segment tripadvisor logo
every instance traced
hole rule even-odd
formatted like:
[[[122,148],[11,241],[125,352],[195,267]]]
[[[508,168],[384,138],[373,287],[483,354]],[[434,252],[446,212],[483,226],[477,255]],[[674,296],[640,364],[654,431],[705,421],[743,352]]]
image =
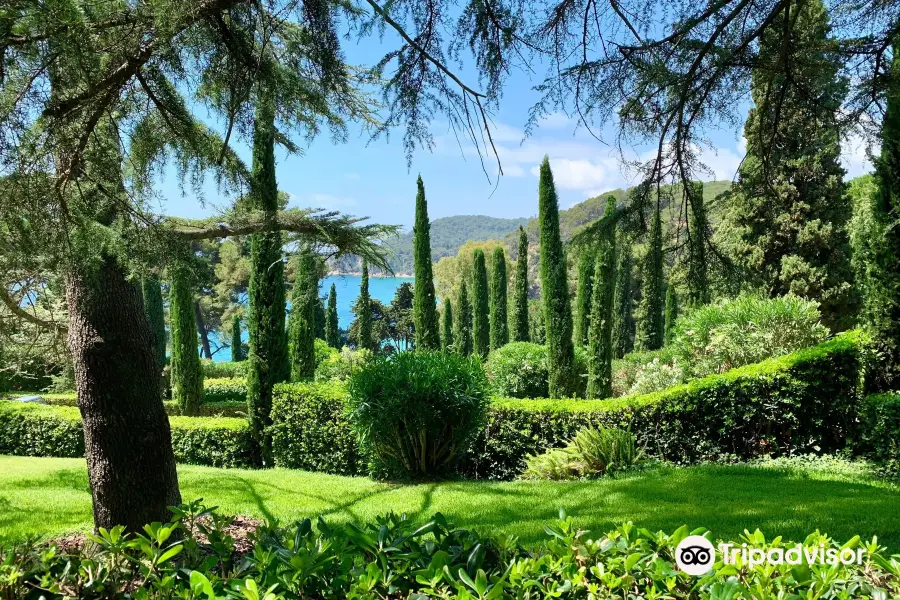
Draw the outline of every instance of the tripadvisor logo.
[[[683,539],[677,546],[675,552],[676,563],[679,569],[691,575],[697,576],[702,575],[710,571],[715,561],[715,549],[713,545],[709,540],[702,536],[696,535],[691,535]]]

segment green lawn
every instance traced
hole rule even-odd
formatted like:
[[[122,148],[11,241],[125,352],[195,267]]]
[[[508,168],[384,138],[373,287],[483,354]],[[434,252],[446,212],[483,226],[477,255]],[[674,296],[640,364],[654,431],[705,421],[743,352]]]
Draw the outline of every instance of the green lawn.
[[[866,538],[875,535],[894,552],[900,548],[900,487],[872,479],[859,470],[760,466],[705,466],[677,469],[660,469],[623,478],[586,482],[515,482],[507,483],[455,482],[401,486],[377,483],[364,478],[351,478],[287,470],[252,471],[219,469],[183,465],[178,468],[184,498],[201,498],[229,513],[243,513],[286,520],[322,514],[328,521],[366,520],[391,510],[422,519],[440,510],[462,526],[513,533],[527,543],[542,538],[542,524],[556,517],[560,508],[577,517],[582,526],[598,533],[628,519],[645,528],[671,530],[683,524],[709,527],[717,537],[734,538],[746,529],[759,528],[768,535],[798,540],[817,529],[844,540],[858,534]],[[76,459],[0,457],[0,542],[89,528],[91,521],[90,497],[84,460]]]

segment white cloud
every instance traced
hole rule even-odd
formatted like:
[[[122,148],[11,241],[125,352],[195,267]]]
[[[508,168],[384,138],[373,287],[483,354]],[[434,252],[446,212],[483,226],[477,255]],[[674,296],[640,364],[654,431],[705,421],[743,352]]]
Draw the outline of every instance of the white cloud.
[[[326,193],[312,193],[299,196],[291,194],[290,204],[294,206],[338,210],[344,210],[358,207],[359,203],[356,199],[351,197],[334,195]]]
[[[579,191],[584,191],[601,188],[606,189],[612,179],[610,165],[585,159],[574,159],[559,157],[551,157],[550,162],[553,173],[553,178],[556,185],[561,188]],[[539,166],[535,165],[529,170],[536,178],[539,174]]]
[[[538,122],[538,129],[561,129],[567,127],[574,128],[575,122],[562,112],[553,112],[541,118]]]

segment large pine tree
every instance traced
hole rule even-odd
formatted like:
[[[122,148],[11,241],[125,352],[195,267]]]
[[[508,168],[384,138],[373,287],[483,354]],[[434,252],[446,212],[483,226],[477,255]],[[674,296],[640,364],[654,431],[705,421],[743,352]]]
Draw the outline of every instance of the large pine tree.
[[[655,350],[662,347],[664,340],[664,284],[662,227],[659,203],[657,203],[652,222],[646,255],[643,266],[641,308],[639,326],[637,336],[637,344],[641,350]]]
[[[375,343],[373,339],[372,310],[372,306],[369,291],[369,278],[367,262],[364,260],[362,264],[362,273],[360,285],[360,292],[355,305],[354,311],[358,321],[358,346],[363,349],[370,350],[375,350]]]
[[[282,254],[283,235],[279,230],[251,234],[248,328],[250,340],[248,362],[248,412],[251,434],[256,444],[259,458],[267,465],[271,465],[271,441],[268,433],[274,385],[290,379],[290,366],[285,322],[286,304],[284,269]],[[252,153],[252,183],[249,200],[253,209],[265,211],[266,217],[275,220],[278,208],[278,196],[275,169],[274,145],[275,141],[275,116],[274,97],[264,93],[258,98]]]
[[[592,283],[595,267],[595,256],[587,247],[581,250],[578,263],[578,274],[576,304],[574,327],[575,343],[585,348],[588,344],[588,334],[590,327],[592,304]]]
[[[442,350],[449,352],[454,348],[453,325],[453,309],[451,300],[449,297],[445,297],[443,303],[443,308],[441,322],[442,327],[441,332]]]
[[[325,320],[325,329],[326,341],[331,348],[340,348],[340,337],[338,321],[336,286],[332,282],[329,293],[327,310]]]
[[[198,349],[198,338],[194,310],[193,275],[184,260],[177,260],[169,267],[170,289],[170,321],[172,336],[172,354],[171,363],[172,395],[184,415],[198,415],[203,398],[203,378]]]
[[[166,335],[164,306],[160,282],[156,277],[147,277],[142,280],[142,292],[144,309],[151,327],[154,340],[154,349],[158,371],[161,374],[166,365]]]
[[[633,311],[633,282],[632,275],[633,261],[632,248],[630,243],[621,244],[621,249],[618,253],[613,323],[613,336],[614,358],[620,358],[634,350],[635,326]]]
[[[566,258],[560,235],[558,200],[548,157],[545,156],[540,166],[539,185],[539,210],[541,290],[546,324],[546,335],[548,350],[549,394],[551,398],[571,397],[576,393],[577,383],[574,364],[573,328],[566,269]]]
[[[754,104],[745,123],[744,136],[747,141],[747,154],[738,173],[738,183],[723,221],[720,236],[736,263],[744,269],[745,277],[773,297],[791,293],[820,302],[824,322],[833,328],[844,328],[852,324],[857,303],[854,291],[847,226],[852,208],[844,197],[844,170],[840,163],[840,132],[836,116],[846,95],[847,83],[839,74],[842,62],[829,38],[830,30],[827,10],[821,0],[808,0],[779,13],[761,37],[757,68],[751,77],[751,94]],[[797,65],[786,73],[779,65]],[[794,21],[791,27],[784,26],[786,17]]]
[[[455,343],[455,349],[457,353],[466,356],[470,355],[473,349],[472,336],[472,309],[469,298],[466,282],[462,281],[460,285],[456,307],[455,314],[453,339]]]
[[[515,287],[514,292],[511,334],[513,341],[524,342],[529,341],[528,297],[528,240],[527,233],[524,228],[520,226],[519,231],[519,240],[517,256]]]
[[[688,189],[692,191],[688,196],[689,223],[688,274],[688,306],[701,306],[710,303],[710,294],[707,261],[707,242],[709,235],[709,228],[706,208],[703,195],[703,182],[692,182]]]
[[[472,353],[483,358],[487,356],[490,348],[489,290],[485,256],[483,250],[475,249],[473,258],[472,342]]]
[[[298,266],[292,291],[291,300],[292,307],[288,328],[289,350],[292,376],[295,380],[312,378],[315,372],[316,307],[318,300],[318,278],[316,256],[309,248],[304,248],[300,253]]]
[[[587,393],[588,399],[607,398],[612,397],[612,361],[614,353],[612,338],[615,288],[616,248],[616,231],[613,227],[605,234],[596,257],[588,338],[589,356],[589,367]],[[611,216],[616,211],[616,200],[611,195],[606,202],[605,217]]]
[[[493,250],[490,295],[490,350],[495,350],[507,344],[509,340],[507,303],[508,305],[506,257],[503,248],[498,247]]]
[[[414,316],[416,348],[422,350],[436,350],[440,348],[440,341],[434,284],[433,280],[429,221],[424,186],[421,176],[417,178],[417,191],[414,228],[413,233],[414,273],[415,279],[413,316]]]

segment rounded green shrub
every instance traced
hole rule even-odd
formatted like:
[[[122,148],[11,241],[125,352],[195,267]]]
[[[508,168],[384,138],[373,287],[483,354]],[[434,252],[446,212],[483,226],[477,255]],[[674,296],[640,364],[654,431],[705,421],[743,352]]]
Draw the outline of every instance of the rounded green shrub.
[[[376,358],[354,374],[350,379],[347,409],[351,423],[372,466],[373,475],[415,479],[432,478],[448,472],[466,452],[486,421],[488,402],[488,383],[479,359],[446,353],[417,351]]]
[[[497,397],[520,398],[547,398],[549,393],[548,351],[545,345],[527,342],[514,342],[501,347],[490,354],[484,366],[491,385],[491,392]],[[576,391],[579,397],[583,397],[586,388],[588,365],[587,353],[583,348],[575,347],[575,367],[577,379]]]

